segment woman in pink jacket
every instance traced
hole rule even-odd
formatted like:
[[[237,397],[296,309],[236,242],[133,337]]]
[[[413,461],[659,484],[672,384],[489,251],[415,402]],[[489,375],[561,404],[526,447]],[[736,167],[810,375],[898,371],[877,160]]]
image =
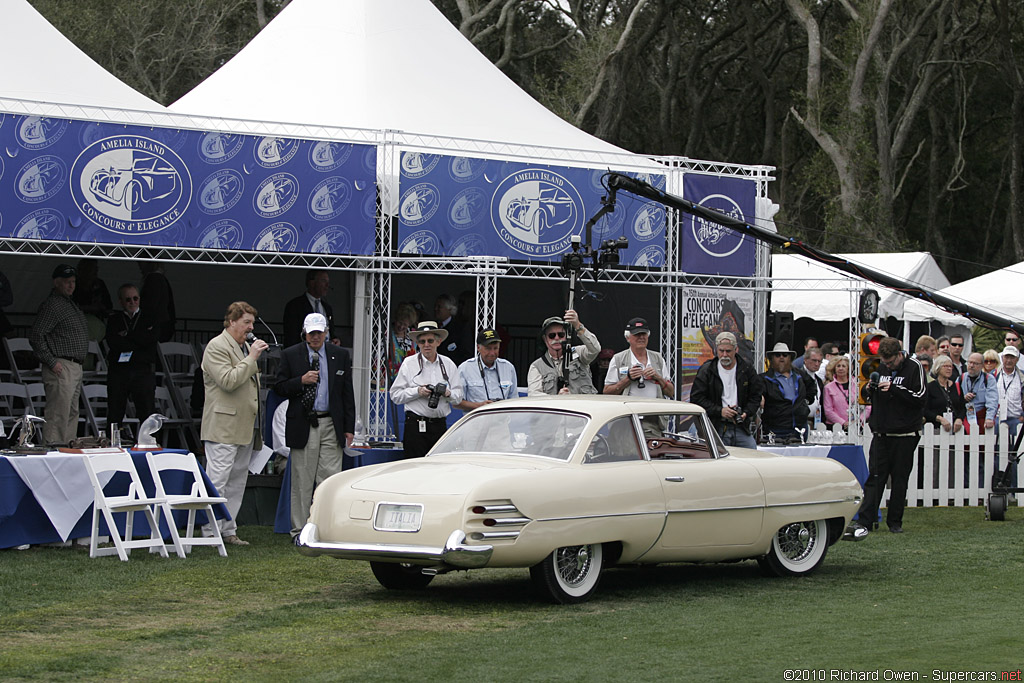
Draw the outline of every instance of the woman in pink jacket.
[[[849,398],[852,385],[855,392],[857,387],[850,382],[850,362],[845,356],[839,356],[830,361],[826,369],[826,381],[823,401],[826,426],[831,427],[835,424],[839,424],[846,430],[849,425]],[[862,421],[867,419],[870,414],[870,406],[862,415]]]

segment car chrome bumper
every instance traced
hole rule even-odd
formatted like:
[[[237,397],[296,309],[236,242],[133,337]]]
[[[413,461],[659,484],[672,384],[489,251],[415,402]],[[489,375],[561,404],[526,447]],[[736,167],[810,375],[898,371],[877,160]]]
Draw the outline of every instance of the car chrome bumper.
[[[493,552],[493,545],[465,545],[466,534],[460,530],[453,530],[443,548],[417,545],[389,544],[367,544],[320,541],[317,525],[308,522],[303,528],[295,542],[300,553],[309,556],[326,555],[341,559],[396,562],[406,562],[426,565],[443,564],[462,569],[480,568],[486,566]]]

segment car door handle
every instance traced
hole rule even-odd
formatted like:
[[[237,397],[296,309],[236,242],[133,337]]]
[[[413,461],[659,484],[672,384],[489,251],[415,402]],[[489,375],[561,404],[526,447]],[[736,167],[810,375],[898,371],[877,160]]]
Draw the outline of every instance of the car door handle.
[[[681,476],[667,476],[669,477],[665,477],[665,481],[672,482],[684,482],[685,478]]]

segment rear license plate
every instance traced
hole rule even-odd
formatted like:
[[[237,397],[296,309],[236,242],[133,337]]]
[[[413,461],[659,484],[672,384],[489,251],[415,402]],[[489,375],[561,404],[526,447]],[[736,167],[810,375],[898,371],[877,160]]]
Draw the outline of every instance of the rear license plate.
[[[418,532],[421,526],[423,506],[419,504],[399,504],[379,503],[374,519],[374,529],[382,531],[411,532]]]

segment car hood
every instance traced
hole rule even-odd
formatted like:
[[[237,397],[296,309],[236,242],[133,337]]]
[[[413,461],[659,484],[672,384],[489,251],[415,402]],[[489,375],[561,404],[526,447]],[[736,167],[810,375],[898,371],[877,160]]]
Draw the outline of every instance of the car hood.
[[[351,483],[351,488],[356,490],[393,493],[413,493],[431,495],[464,495],[477,485],[518,474],[566,465],[562,462],[521,457],[501,456],[453,456],[445,455],[391,463],[373,467],[373,471]]]

